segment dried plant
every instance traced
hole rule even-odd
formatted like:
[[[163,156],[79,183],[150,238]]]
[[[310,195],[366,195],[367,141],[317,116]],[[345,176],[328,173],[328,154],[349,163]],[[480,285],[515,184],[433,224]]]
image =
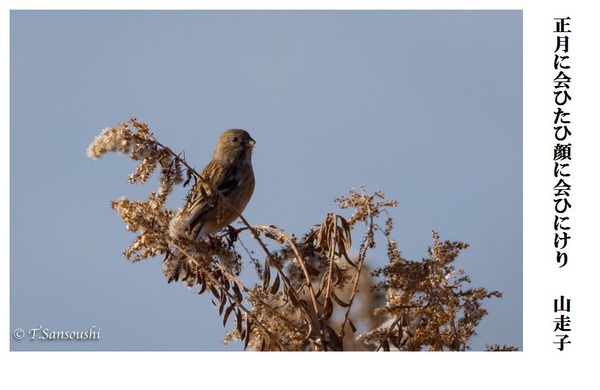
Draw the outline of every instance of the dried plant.
[[[502,296],[500,292],[477,288],[463,288],[471,282],[463,270],[455,270],[453,264],[460,251],[469,245],[459,242],[441,242],[437,233],[433,233],[434,244],[427,259],[409,262],[402,257],[392,236],[393,222],[387,210],[398,205],[396,201],[386,199],[382,192],[367,193],[364,186],[334,200],[341,209],[354,211],[348,219],[330,212],[321,223],[314,226],[300,238],[272,225],[251,225],[242,215],[240,228],[229,227],[221,232],[193,240],[169,230],[170,222],[177,213],[164,205],[175,185],[187,186],[198,181],[210,185],[179,155],[156,140],[145,123],[132,119],[115,127],[104,129],[88,148],[88,155],[96,160],[108,152],[122,153],[139,162],[137,169],[129,177],[129,183],[144,183],[157,170],[159,187],[145,200],[118,199],[112,202],[112,208],[120,214],[128,230],[136,234],[132,243],[124,252],[125,258],[134,262],[159,256],[163,258],[163,270],[168,282],[181,281],[197,289],[198,294],[210,294],[225,327],[232,326],[223,342],[239,340],[252,350],[315,351],[367,350],[466,350],[479,322],[487,313],[482,304],[483,299]],[[366,261],[380,237],[386,241],[389,264],[372,272]],[[245,249],[244,240],[255,240],[262,252],[260,256]],[[365,232],[352,256],[352,234],[358,230]],[[256,273],[255,283],[242,282],[242,273]],[[514,347],[491,346],[488,350],[510,350]],[[222,195],[223,207],[232,207]]]

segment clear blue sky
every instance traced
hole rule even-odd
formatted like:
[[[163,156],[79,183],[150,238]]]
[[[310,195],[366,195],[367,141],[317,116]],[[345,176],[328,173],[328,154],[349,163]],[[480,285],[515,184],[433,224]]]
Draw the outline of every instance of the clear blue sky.
[[[121,195],[142,197],[155,187],[132,187],[125,182],[134,165],[127,157],[112,155],[95,162],[86,158],[86,147],[102,129],[134,116],[150,125],[159,141],[185,153],[189,162],[201,168],[207,163],[220,131],[233,127],[246,128],[258,143],[253,157],[258,187],[244,215],[254,224],[276,224],[290,232],[303,233],[334,207],[332,198],[362,184],[401,202],[393,212],[400,250],[409,260],[425,257],[433,228],[445,239],[466,241],[472,245],[457,262],[472,277],[473,285],[503,291],[504,298],[485,302],[490,315],[481,323],[471,348],[482,349],[487,342],[522,346],[522,106],[522,13],[518,11],[314,11],[275,11],[45,12],[11,12],[11,329],[43,327],[58,330],[101,329],[101,340],[92,342],[34,342],[11,339],[12,350],[239,350],[241,345],[222,346],[220,342],[225,332],[208,296],[200,296],[179,284],[166,284],[159,259],[132,264],[121,256],[132,238],[108,203]],[[176,208],[183,195],[172,200]]]

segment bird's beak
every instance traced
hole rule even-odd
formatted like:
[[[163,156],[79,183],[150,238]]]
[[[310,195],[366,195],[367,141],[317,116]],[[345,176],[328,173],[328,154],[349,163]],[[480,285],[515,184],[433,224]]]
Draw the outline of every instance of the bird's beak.
[[[249,147],[254,147],[254,146],[256,143],[257,142],[253,139],[251,138],[247,141],[247,145],[251,146]]]

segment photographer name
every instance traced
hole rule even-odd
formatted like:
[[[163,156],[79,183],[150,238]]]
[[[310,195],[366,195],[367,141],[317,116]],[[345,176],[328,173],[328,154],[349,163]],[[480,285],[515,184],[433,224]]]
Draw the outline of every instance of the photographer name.
[[[30,340],[99,340],[101,336],[101,329],[95,326],[91,326],[88,330],[82,331],[62,331],[52,330],[41,326],[38,328],[32,328],[27,331]],[[18,338],[18,335],[14,335]]]

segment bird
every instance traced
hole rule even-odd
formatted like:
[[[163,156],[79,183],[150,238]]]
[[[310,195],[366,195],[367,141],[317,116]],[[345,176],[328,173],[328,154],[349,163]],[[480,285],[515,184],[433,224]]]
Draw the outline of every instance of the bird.
[[[197,181],[190,194],[186,203],[179,211],[179,218],[174,218],[171,228],[178,232],[185,232],[190,238],[197,240],[203,236],[217,232],[229,225],[242,213],[253,195],[255,184],[255,178],[251,159],[255,141],[246,130],[233,128],[225,131],[219,136],[212,158],[200,174],[201,178]],[[223,201],[213,188],[219,191],[228,202]],[[208,185],[205,180],[213,185]],[[173,223],[177,225],[174,229]]]

